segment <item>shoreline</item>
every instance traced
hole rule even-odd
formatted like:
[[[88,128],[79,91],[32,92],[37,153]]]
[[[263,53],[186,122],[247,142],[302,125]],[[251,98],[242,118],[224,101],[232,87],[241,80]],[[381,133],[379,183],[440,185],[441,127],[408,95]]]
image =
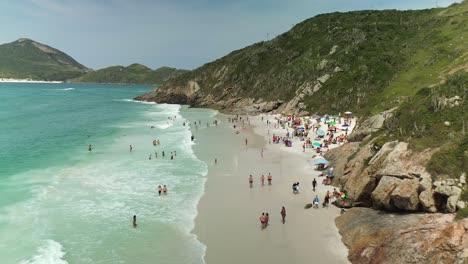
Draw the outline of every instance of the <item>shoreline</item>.
[[[267,130],[271,130],[270,134],[274,133],[272,127],[268,127],[261,119],[260,115],[250,117],[251,126],[246,124],[246,129],[242,129],[240,134],[235,134],[231,123],[227,122],[227,115],[219,114],[215,117],[222,121],[221,125],[204,133],[193,131],[197,139],[194,151],[197,157],[208,164],[208,173],[206,177],[204,193],[197,206],[198,213],[195,219],[195,227],[192,231],[207,248],[204,257],[205,263],[279,263],[283,262],[294,263],[326,262],[331,263],[348,263],[348,250],[341,240],[341,236],[335,224],[335,218],[340,215],[340,210],[331,204],[329,208],[311,209],[304,209],[305,203],[311,203],[316,193],[322,202],[327,190],[333,191],[333,187],[322,185],[318,174],[307,161],[313,153],[309,150],[304,154],[297,144],[294,148],[286,148],[279,144],[268,144]],[[258,217],[262,212],[270,212],[270,225],[261,231]],[[273,185],[260,186],[259,174],[267,175],[270,171],[273,176]],[[299,194],[292,194],[291,183],[300,181],[302,187]],[[280,214],[281,206],[285,206],[287,211],[286,223],[282,225]],[[219,146],[222,148],[209,152],[204,152],[206,145]],[[311,181],[315,177],[318,183],[317,193],[312,191]],[[248,185],[248,177],[251,173],[254,177],[254,185],[251,190]],[[243,142],[246,137],[250,142],[246,148]],[[259,154],[262,147],[264,148],[264,158]],[[214,156],[218,157],[218,164],[214,165]],[[263,115],[272,121],[274,117]]]
[[[23,79],[5,78],[0,78],[0,83],[65,83],[62,81],[47,81],[41,80]]]

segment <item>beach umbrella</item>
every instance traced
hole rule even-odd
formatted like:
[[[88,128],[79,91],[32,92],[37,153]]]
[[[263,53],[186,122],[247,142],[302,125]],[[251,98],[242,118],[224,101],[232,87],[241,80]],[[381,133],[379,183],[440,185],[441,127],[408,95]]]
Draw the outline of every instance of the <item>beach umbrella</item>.
[[[314,159],[313,161],[315,165],[322,164],[327,164],[330,162],[325,159],[321,157],[318,158]]]
[[[325,135],[325,131],[324,131],[320,129],[319,128],[316,132],[317,135],[320,136],[324,136]]]
[[[315,147],[320,147],[321,143],[317,141],[316,141],[311,144]]]
[[[350,115],[353,113],[349,111],[348,111],[343,114]]]
[[[330,126],[335,126],[336,124],[337,123],[333,121],[328,123]]]
[[[349,127],[349,124],[343,124],[342,127]]]

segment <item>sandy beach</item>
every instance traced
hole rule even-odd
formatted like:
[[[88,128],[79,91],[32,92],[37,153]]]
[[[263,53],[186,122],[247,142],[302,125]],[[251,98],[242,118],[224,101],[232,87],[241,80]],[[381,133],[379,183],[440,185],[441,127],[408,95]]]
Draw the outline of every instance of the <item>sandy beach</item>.
[[[282,144],[269,144],[268,139],[274,133],[284,137],[285,129],[274,130],[272,124],[267,125],[266,120],[274,121],[273,116],[265,116],[263,123],[260,116],[250,117],[251,125],[241,130],[241,134],[235,134],[235,130],[227,122],[227,116],[217,115],[225,124],[212,129],[194,133],[197,139],[194,149],[198,157],[209,164],[209,171],[204,194],[199,204],[194,233],[198,236],[199,240],[207,246],[205,259],[206,263],[347,263],[347,252],[333,220],[340,214],[340,210],[332,205],[328,208],[304,209],[305,204],[312,202],[316,194],[322,202],[327,190],[333,191],[333,186],[325,186],[321,184],[323,179],[308,161],[315,151],[307,148],[304,154],[299,140],[294,142],[292,148],[287,148]],[[270,216],[270,225],[262,231],[258,218],[262,212],[268,212]],[[273,176],[272,185],[261,186],[260,177],[263,173],[266,177],[270,172]],[[293,194],[291,186],[294,182],[300,182],[301,188],[299,194]],[[280,212],[283,205],[287,212],[286,223],[282,225]],[[315,177],[319,185],[315,193],[313,190],[311,182]],[[249,188],[248,178],[251,173],[254,178],[253,189]],[[203,150],[208,146],[216,151],[208,152]],[[215,156],[219,160],[218,165],[213,164]],[[264,147],[264,158],[261,157],[261,147]],[[246,137],[249,143],[246,148],[244,141]]]

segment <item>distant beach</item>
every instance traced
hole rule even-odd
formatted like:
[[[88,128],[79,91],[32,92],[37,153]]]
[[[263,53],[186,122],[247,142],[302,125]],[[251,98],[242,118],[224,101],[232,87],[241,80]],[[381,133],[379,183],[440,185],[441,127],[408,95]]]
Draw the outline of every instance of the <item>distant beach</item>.
[[[60,81],[48,81],[40,80],[24,79],[20,79],[4,78],[0,78],[0,83],[64,83]]]

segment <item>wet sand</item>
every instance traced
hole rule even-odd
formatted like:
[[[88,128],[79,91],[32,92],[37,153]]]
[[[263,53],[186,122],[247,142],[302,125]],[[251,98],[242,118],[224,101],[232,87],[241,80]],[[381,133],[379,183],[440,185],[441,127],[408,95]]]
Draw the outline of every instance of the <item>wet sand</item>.
[[[315,153],[309,148],[303,154],[300,141],[294,142],[292,148],[287,148],[280,144],[268,144],[268,139],[274,131],[273,125],[267,126],[258,116],[250,118],[252,126],[246,125],[246,129],[242,129],[240,134],[236,134],[231,124],[227,124],[227,117],[219,114],[218,118],[224,122],[222,125],[194,133],[197,139],[194,149],[198,157],[209,164],[209,171],[204,194],[199,204],[194,233],[198,236],[199,240],[207,246],[205,260],[207,264],[228,263],[348,263],[347,252],[333,220],[340,214],[340,210],[332,205],[328,208],[312,209],[304,209],[305,204],[311,203],[316,194],[322,203],[327,189],[333,191],[333,187],[321,185],[322,179],[307,160]],[[270,216],[269,226],[262,230],[260,226],[259,217],[262,212],[268,212]],[[300,182],[300,194],[292,194],[292,182]],[[283,205],[287,212],[286,223],[282,225],[280,212]],[[270,171],[273,176],[272,186],[268,186],[266,177]],[[318,183],[317,192],[312,191],[312,181],[315,176]],[[249,188],[248,178],[251,173],[254,178],[253,188]],[[260,174],[265,174],[265,186],[261,186]],[[213,164],[215,156],[219,160],[218,165]],[[277,130],[282,137],[287,131]],[[264,147],[264,158],[261,157],[261,147]],[[248,146],[243,143],[246,137],[249,141]],[[268,136],[267,130],[271,130]]]

